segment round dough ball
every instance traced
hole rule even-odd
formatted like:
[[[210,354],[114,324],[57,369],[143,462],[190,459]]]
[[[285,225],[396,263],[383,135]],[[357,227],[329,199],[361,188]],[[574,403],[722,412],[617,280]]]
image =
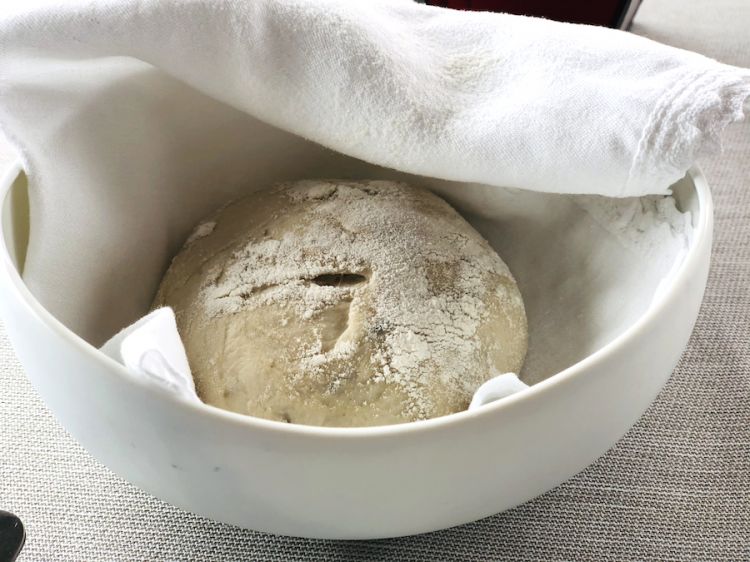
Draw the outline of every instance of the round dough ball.
[[[370,426],[415,421],[466,410],[476,387],[499,373],[520,371],[527,348],[527,326],[521,295],[506,265],[484,239],[449,204],[429,191],[390,181],[315,181],[281,184],[228,205],[196,228],[167,271],[153,304],[173,307],[199,395],[207,403],[239,413],[300,424],[331,426]]]

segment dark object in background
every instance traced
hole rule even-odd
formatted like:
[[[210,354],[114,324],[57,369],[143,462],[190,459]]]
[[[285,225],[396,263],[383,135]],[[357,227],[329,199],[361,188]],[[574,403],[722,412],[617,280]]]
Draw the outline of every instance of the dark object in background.
[[[516,14],[542,17],[559,21],[588,24],[624,29],[628,29],[641,0],[483,0],[426,0],[421,3],[450,8],[467,10],[505,12]]]
[[[21,551],[25,542],[25,531],[21,520],[13,514],[6,511],[0,510],[0,562],[14,562]]]

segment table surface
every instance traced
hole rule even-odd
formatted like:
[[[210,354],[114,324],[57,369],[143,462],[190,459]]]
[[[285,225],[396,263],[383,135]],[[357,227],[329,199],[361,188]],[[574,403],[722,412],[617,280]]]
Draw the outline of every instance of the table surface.
[[[209,521],[172,507],[129,485],[95,461],[57,424],[28,382],[0,325],[0,508],[19,514],[27,528],[28,542],[19,560],[186,560],[237,559],[268,560],[644,560],[750,560],[750,121],[737,125],[726,135],[723,153],[701,162],[716,199],[716,225],[713,262],[704,304],[690,344],[667,386],[645,415],[617,445],[584,472],[545,495],[508,512],[440,533],[390,540],[354,542],[321,541],[270,536]],[[669,44],[694,50],[728,63],[750,67],[750,0],[645,0],[632,31]],[[0,143],[0,170],[11,160],[8,148]]]

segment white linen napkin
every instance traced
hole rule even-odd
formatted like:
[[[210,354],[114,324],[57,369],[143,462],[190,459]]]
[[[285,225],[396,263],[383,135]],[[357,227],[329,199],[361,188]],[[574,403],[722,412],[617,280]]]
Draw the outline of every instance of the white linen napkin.
[[[125,366],[132,373],[140,378],[145,379],[189,401],[199,401],[183,343],[178,333],[174,311],[170,308],[166,307],[155,310],[119,332],[101,347],[101,351]]]
[[[97,344],[147,310],[164,266],[201,215],[247,189],[248,180],[260,186],[271,180],[339,175],[357,168],[352,158],[420,176],[560,193],[594,193],[618,197],[662,193],[687,170],[701,151],[715,148],[724,126],[742,117],[742,103],[750,93],[750,72],[619,31],[502,14],[462,12],[420,5],[409,0],[264,0],[242,1],[212,0],[38,0],[12,3],[0,16],[0,127],[19,151],[30,182],[31,232],[23,276],[36,297],[55,315],[88,340]],[[108,303],[106,309],[92,310],[91,301]],[[137,356],[133,368],[144,366]]]

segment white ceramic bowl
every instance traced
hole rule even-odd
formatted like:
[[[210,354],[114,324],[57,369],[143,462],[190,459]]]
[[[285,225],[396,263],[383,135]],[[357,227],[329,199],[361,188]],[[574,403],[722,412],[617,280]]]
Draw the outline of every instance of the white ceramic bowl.
[[[711,245],[712,205],[708,188],[700,172],[693,170],[675,189],[682,207],[693,210],[695,232],[687,255],[669,284],[643,314],[623,332],[589,356],[522,393],[472,411],[416,423],[374,428],[348,429],[322,428],[283,424],[239,415],[206,406],[187,404],[133,379],[123,367],[99,352],[52,317],[28,291],[15,265],[23,259],[26,225],[22,202],[12,187],[20,172],[15,168],[0,184],[3,235],[0,241],[0,311],[11,340],[32,383],[62,425],[96,458],[132,483],[166,501],[209,518],[271,533],[324,538],[380,538],[427,532],[472,521],[513,507],[553,488],[590,464],[614,444],[641,415],[670,375],[687,342],[697,316],[707,277]]]

